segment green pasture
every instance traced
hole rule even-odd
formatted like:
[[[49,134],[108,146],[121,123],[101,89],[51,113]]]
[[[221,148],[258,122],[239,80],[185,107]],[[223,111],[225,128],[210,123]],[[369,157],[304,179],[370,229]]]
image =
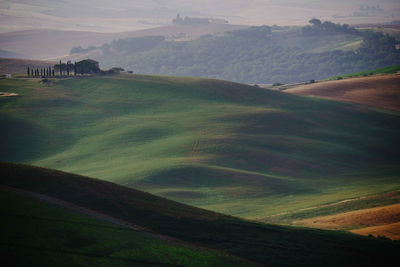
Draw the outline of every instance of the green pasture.
[[[247,218],[261,218],[274,214],[355,197],[387,192],[399,189],[399,154],[400,120],[399,113],[375,111],[362,106],[287,94],[250,86],[223,81],[192,78],[133,75],[117,75],[119,76],[55,79],[45,84],[36,79],[0,79],[0,91],[19,93],[18,97],[0,98],[1,145],[0,160],[31,164],[103,179],[143,190],[181,202],[216,211]]]
[[[4,189],[0,189],[0,197],[1,201],[0,210],[2,217],[0,224],[1,237],[0,252],[3,264],[10,264],[7,266],[222,266],[245,266],[244,261],[226,255],[222,253],[168,241],[139,232],[106,223],[92,217],[75,212],[68,209],[14,193]]]
[[[328,78],[328,80],[336,80],[342,78],[347,78],[362,77],[380,74],[394,74],[400,71],[400,65],[393,65],[395,66],[390,66],[382,68],[366,71],[358,72],[344,75],[340,75]]]
[[[13,255],[20,255],[19,259],[37,259],[41,254],[40,261],[46,261],[47,256],[55,263],[59,260],[73,261],[61,252],[67,252],[76,256],[76,262],[86,265],[91,262],[123,263],[130,259],[132,266],[146,260],[150,263],[159,262],[164,266],[168,263],[175,265],[194,266],[204,265],[227,266],[237,266],[241,263],[249,264],[239,259],[226,256],[233,255],[265,266],[387,266],[396,259],[399,243],[392,241],[360,236],[350,233],[266,224],[225,215],[193,207],[133,189],[108,182],[63,172],[24,165],[0,162],[0,184],[46,195],[138,225],[181,241],[172,244],[133,232],[113,227],[58,207],[52,207],[45,203],[39,203],[30,199],[22,200],[0,192],[2,219],[0,224],[5,232],[2,236],[1,251]],[[103,256],[98,259],[85,259],[91,255]],[[51,247],[51,252],[60,250],[61,255],[48,253]],[[40,248],[40,252],[32,253],[34,248]],[[182,240],[186,246],[180,246]],[[178,253],[180,258],[174,258]],[[209,249],[200,249],[198,246]]]

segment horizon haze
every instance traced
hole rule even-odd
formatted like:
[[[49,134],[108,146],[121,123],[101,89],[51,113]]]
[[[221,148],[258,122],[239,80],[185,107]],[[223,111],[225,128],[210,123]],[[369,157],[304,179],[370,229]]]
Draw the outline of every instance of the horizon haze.
[[[386,23],[400,19],[400,6],[397,0],[362,0],[348,1],[340,0],[336,1],[310,0],[250,0],[245,2],[237,0],[224,0],[220,1],[214,0],[197,1],[167,0],[151,0],[147,1],[139,0],[130,1],[126,0],[117,0],[113,1],[105,0],[88,0],[83,2],[75,0],[0,0],[0,32],[8,32],[35,29],[50,29],[101,32],[120,32],[152,28],[171,24],[172,20],[178,13],[182,16],[225,19],[231,24],[250,25],[305,25],[311,17],[338,23],[356,24],[375,23]]]

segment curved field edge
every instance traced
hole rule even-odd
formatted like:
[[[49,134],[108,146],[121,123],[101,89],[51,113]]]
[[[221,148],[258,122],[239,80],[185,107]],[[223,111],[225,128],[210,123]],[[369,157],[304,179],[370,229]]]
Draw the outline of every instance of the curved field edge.
[[[120,186],[112,183],[56,171],[23,165],[7,163],[0,163],[1,184],[21,189],[48,195],[80,206],[98,211],[123,220],[147,227],[151,230],[195,244],[221,250],[234,255],[259,263],[280,266],[307,266],[320,264],[328,260],[331,265],[351,266],[374,265],[383,264],[397,256],[398,244],[382,240],[377,240],[340,232],[335,232],[269,225],[244,220],[188,206],[132,189]]]
[[[392,148],[399,146],[400,118],[396,112],[390,114],[369,110],[364,107],[270,91],[255,87],[223,81],[188,78],[135,75],[120,75],[109,77],[54,79],[44,84],[38,79],[1,80],[0,84],[5,91],[19,93],[17,97],[0,99],[0,118],[4,131],[0,131],[0,159],[48,167],[103,179],[140,189],[192,205],[247,218],[256,218],[351,198],[398,190],[399,151]]]
[[[324,81],[297,87],[285,90],[283,92],[301,95],[318,97],[340,101],[361,104],[376,108],[396,111],[400,111],[400,74],[393,74],[391,75],[380,75],[368,77],[360,77],[342,80],[328,81]]]
[[[1,240],[0,244],[2,263],[8,266],[130,266],[146,266],[150,265],[159,266],[217,266],[223,265],[248,266],[250,263],[217,252],[201,248],[158,239],[144,233],[124,228],[61,206],[11,191],[7,188],[0,188],[0,210],[2,217],[0,224]]]
[[[346,212],[344,213],[338,213],[333,215],[316,217],[295,221],[292,223],[299,225],[323,229],[354,229],[365,228],[371,226],[377,226],[388,225],[396,223],[400,221],[400,204],[394,204],[381,207],[377,207]],[[396,230],[399,232],[399,229]]]

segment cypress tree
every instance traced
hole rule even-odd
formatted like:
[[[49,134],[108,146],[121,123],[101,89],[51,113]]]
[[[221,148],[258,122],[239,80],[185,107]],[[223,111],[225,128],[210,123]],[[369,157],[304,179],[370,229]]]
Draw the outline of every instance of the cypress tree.
[[[62,76],[62,67],[61,63],[62,65],[61,59],[59,65],[60,72],[60,76]]]
[[[69,76],[69,65],[67,61],[67,76]]]
[[[55,76],[55,70],[53,68],[52,72],[52,76]]]
[[[76,60],[74,63],[74,75],[76,76],[77,75],[77,71]]]
[[[28,78],[30,74],[30,69],[31,68],[27,67],[27,74]]]

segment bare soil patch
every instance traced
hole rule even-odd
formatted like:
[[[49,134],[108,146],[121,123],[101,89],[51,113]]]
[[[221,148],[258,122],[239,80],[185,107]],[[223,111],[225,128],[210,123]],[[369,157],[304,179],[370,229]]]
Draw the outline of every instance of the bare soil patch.
[[[329,229],[363,228],[373,226],[379,226],[386,225],[395,224],[400,222],[400,204],[396,204],[387,206],[365,209],[326,216],[316,217],[302,220],[294,222],[294,224],[316,228]]]
[[[379,108],[400,111],[400,75],[396,74],[390,75],[380,75],[369,77],[354,78],[334,81],[321,82],[307,85],[285,90],[284,92],[295,94],[320,97],[330,99],[347,102],[362,104]]]
[[[372,235],[376,237],[383,236],[384,236],[393,240],[400,240],[400,222],[379,226],[368,227],[355,230],[352,230],[351,232],[362,235],[367,235],[365,236]]]

